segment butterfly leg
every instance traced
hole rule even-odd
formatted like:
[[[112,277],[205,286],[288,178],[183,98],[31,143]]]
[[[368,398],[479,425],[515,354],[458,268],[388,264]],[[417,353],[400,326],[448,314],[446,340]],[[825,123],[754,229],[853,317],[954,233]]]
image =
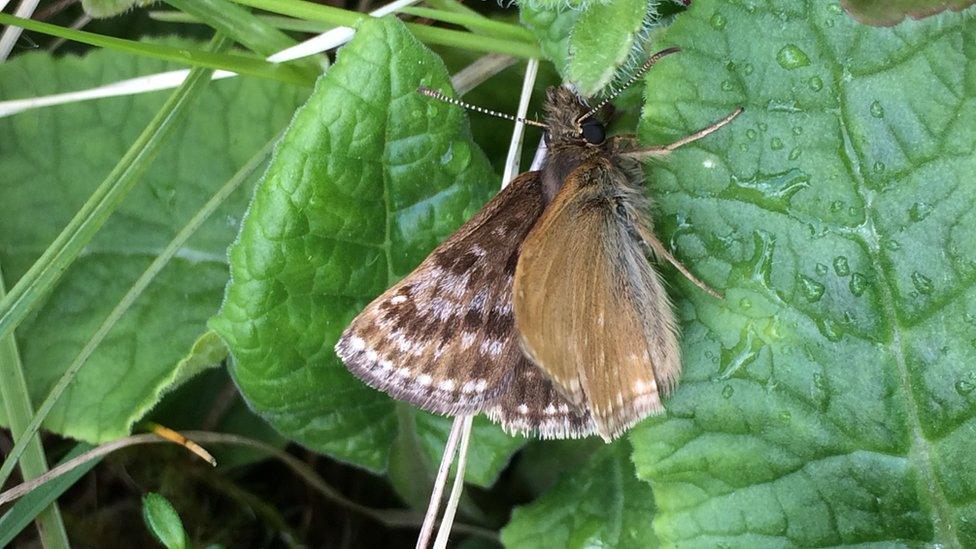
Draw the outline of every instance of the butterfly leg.
[[[621,152],[621,155],[640,160],[650,157],[659,156],[665,156],[680,147],[703,138],[713,133],[726,125],[743,112],[743,108],[739,107],[724,118],[703,129],[699,130],[672,143],[664,146],[644,148]]]
[[[663,259],[670,263],[689,280],[709,295],[718,299],[724,299],[724,296],[719,292],[713,289],[694,275],[676,258],[670,253],[667,249],[647,228],[642,225],[638,225],[638,230],[642,239],[656,257]]]

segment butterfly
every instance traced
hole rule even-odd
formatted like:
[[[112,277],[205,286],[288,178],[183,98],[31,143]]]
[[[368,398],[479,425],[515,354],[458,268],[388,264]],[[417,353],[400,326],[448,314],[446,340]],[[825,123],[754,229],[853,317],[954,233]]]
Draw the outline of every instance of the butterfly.
[[[368,385],[431,412],[448,415],[484,413],[509,433],[536,434],[542,438],[574,438],[596,434],[609,442],[646,416],[663,411],[661,397],[675,386],[681,369],[676,321],[667,292],[647,257],[669,263],[706,293],[721,297],[684,267],[653,234],[651,204],[644,191],[641,161],[666,155],[677,148],[715,132],[742,112],[741,107],[714,124],[666,146],[638,148],[633,135],[608,137],[603,119],[613,95],[591,108],[571,89],[556,86],[547,91],[544,122],[517,119],[544,128],[548,155],[542,169],[521,174],[429,255],[415,270],[370,303],[348,326],[334,348],[349,370]],[[680,50],[671,47],[651,56],[624,87],[636,81],[659,59]],[[465,107],[473,107],[434,90],[420,89],[424,94]]]

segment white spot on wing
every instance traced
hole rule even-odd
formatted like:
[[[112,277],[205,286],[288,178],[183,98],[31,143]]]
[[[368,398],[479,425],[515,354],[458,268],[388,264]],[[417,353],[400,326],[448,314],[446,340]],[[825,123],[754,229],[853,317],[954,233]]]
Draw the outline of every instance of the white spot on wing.
[[[423,386],[431,386],[433,379],[430,375],[426,374],[422,374],[417,377],[417,383]]]
[[[455,386],[454,380],[446,379],[439,382],[438,387],[441,390],[448,391],[452,391]]]
[[[517,408],[518,413],[523,414],[523,415],[528,414],[529,409],[527,405],[525,404],[520,404]]]
[[[407,301],[407,297],[403,295],[397,295],[390,299],[390,303],[396,305],[404,302]]]
[[[366,346],[365,340],[360,337],[356,336],[352,336],[348,339],[350,348],[355,352],[358,352],[364,350]]]

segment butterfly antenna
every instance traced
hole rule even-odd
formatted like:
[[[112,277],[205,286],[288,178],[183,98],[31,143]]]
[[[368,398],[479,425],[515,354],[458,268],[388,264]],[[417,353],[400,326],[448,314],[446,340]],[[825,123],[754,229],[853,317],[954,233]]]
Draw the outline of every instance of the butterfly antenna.
[[[671,54],[680,52],[682,48],[676,47],[669,47],[654,54],[646,60],[643,64],[620,88],[577,119],[577,124],[597,113],[608,103],[617,97],[621,93],[643,77],[646,72],[659,60],[664,57]]]
[[[448,96],[436,90],[422,86],[417,90],[422,94],[435,99],[486,114],[516,122],[520,122],[546,129],[548,129],[548,126],[535,120],[518,117],[484,108]]]

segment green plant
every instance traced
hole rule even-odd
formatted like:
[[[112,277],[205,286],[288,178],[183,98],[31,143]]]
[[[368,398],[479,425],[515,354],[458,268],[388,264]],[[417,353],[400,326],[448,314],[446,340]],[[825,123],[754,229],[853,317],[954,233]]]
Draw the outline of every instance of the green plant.
[[[645,169],[659,235],[687,265],[726,296],[717,302],[663,267],[681,322],[684,372],[663,416],[647,420],[610,447],[591,440],[543,442],[510,437],[482,417],[475,421],[459,533],[519,547],[613,546],[976,545],[976,478],[969,464],[976,404],[976,78],[976,21],[970,8],[880,29],[858,23],[837,2],[728,0],[587,2],[533,1],[485,15],[450,0],[437,0],[382,19],[306,2],[276,0],[173,2],[159,18],[178,22],[186,37],[122,39],[29,22],[34,41],[46,32],[106,48],[76,56],[24,51],[0,66],[0,102],[56,94],[188,65],[197,67],[178,91],[60,105],[0,118],[0,261],[8,295],[0,300],[1,419],[19,442],[0,470],[5,481],[19,460],[24,479],[44,474],[46,455],[65,454],[63,442],[28,443],[39,425],[64,437],[98,445],[127,436],[144,416],[171,427],[213,429],[218,462],[237,464],[232,473],[176,466],[184,457],[130,462],[139,479],[175,502],[150,494],[144,505],[148,524],[179,507],[187,543],[255,544],[270,535],[287,543],[370,535],[358,523],[416,526],[451,423],[374,392],[347,373],[331,350],[340,331],[366,302],[408,271],[495,192],[511,126],[420,97],[417,85],[448,88],[451,75],[485,52],[548,59],[536,88],[570,79],[588,94],[618,86],[648,52],[677,44],[684,51],[655,65],[642,87],[623,95],[617,132],[635,129],[643,143],[664,143],[744,105],[746,112],[728,128]],[[61,478],[0,518],[0,539],[9,541],[36,516],[47,546],[67,545],[61,517],[95,512],[66,497],[62,511],[41,511],[81,475]],[[261,58],[297,42],[295,31],[354,25],[357,35],[335,57],[271,64]],[[475,88],[465,99],[513,113],[523,70],[518,64]],[[864,21],[891,22],[946,6],[920,0],[883,8],[851,0],[849,9]],[[334,531],[312,533],[297,517],[335,505],[346,513]],[[85,7],[100,16],[132,10],[134,2],[90,0]],[[215,527],[228,501],[239,524],[260,523],[259,531]],[[209,46],[189,38],[192,21],[220,31]],[[290,440],[308,449],[309,465],[279,450]],[[209,83],[210,69],[236,70],[245,76]],[[296,486],[312,486],[320,499],[307,499]],[[267,483],[268,471],[297,480]],[[289,468],[269,470],[269,454]],[[116,487],[122,502],[140,498]],[[124,20],[146,15],[138,5]]]

